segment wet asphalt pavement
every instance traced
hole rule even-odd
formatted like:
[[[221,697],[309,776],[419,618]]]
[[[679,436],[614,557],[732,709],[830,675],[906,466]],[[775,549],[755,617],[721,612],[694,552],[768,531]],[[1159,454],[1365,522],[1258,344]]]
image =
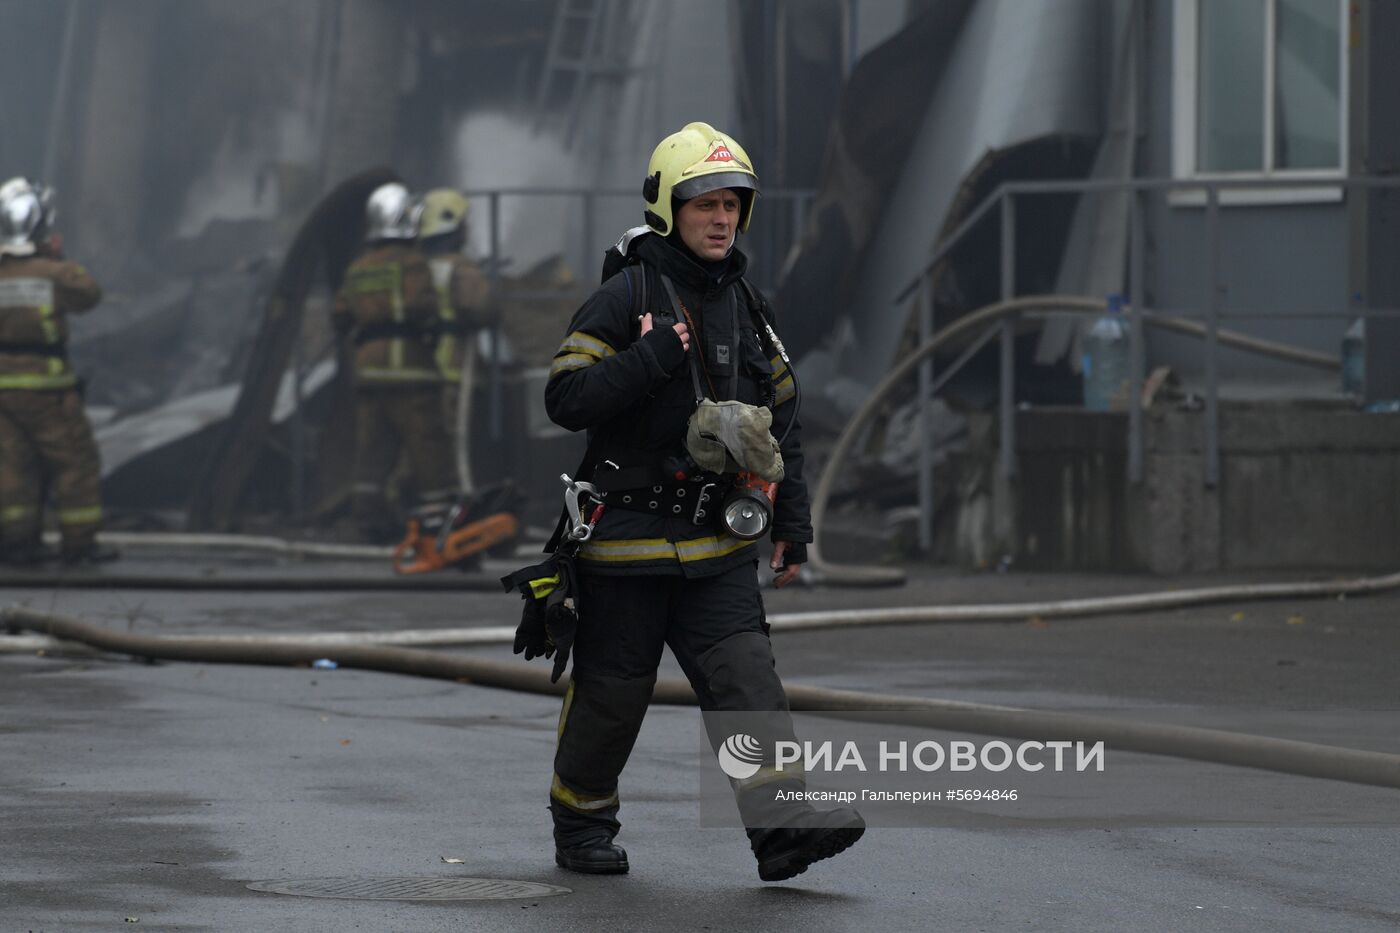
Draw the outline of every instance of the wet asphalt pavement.
[[[760,883],[741,831],[702,826],[698,801],[701,725],[694,709],[653,708],[623,779],[623,835],[633,868],[627,877],[574,876],[554,867],[546,802],[559,701],[546,697],[364,671],[141,662],[118,656],[0,653],[0,930],[612,930],[1393,930],[1400,926],[1400,792],[1146,755],[1119,758],[1143,800],[1103,799],[1101,817],[1041,823],[983,820],[970,804],[943,828],[873,828],[852,850],[780,885]],[[1400,593],[1356,599],[1245,603],[1076,620],[954,624],[779,634],[774,640],[781,675],[795,683],[1049,709],[1091,710],[1400,753]],[[161,592],[157,590],[0,588],[0,605],[21,604],[145,634],[354,631],[515,624],[519,599],[494,592]],[[1245,581],[1243,576],[1174,578],[926,572],[901,589],[858,590],[811,587],[767,593],[769,613],[843,607],[999,602],[1092,596]],[[249,890],[250,882],[313,879],[503,879],[566,886],[572,893],[519,900],[442,902],[308,898]],[[144,552],[105,572],[363,576],[381,567],[204,557],[192,564]],[[1234,796],[1275,805],[1224,823],[1192,818],[1191,801]],[[513,661],[505,646],[470,649],[475,655]],[[1327,728],[1296,711],[1330,710]]]

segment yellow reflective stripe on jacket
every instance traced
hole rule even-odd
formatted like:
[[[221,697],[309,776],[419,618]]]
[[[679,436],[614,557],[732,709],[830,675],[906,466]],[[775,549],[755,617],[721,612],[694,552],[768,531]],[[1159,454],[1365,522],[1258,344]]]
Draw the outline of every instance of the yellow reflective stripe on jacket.
[[[555,355],[567,353],[581,353],[591,356],[595,359],[600,360],[616,355],[616,350],[600,339],[580,331],[575,331],[568,335]]]
[[[559,373],[583,368],[615,355],[617,351],[605,342],[584,332],[574,331],[567,336],[556,353],[551,366],[551,377]]]
[[[349,293],[358,295],[401,290],[401,268],[396,262],[364,265],[348,271],[344,287]]]
[[[550,373],[551,377],[559,373],[585,368],[599,361],[595,357],[583,354],[574,353],[562,356],[556,356],[552,363]]]
[[[58,510],[58,520],[61,525],[90,524],[100,522],[102,518],[102,506],[89,506]]]
[[[664,560],[676,560],[682,563],[691,563],[724,557],[754,543],[731,535],[705,537],[676,542],[660,538],[652,539],[589,540],[580,547],[579,560],[613,563]]]
[[[70,388],[76,386],[76,378],[74,374],[63,369],[60,360],[60,373],[18,373],[0,374],[0,389],[46,390]]]
[[[589,795],[575,792],[565,786],[556,773],[551,784],[551,798],[574,810],[585,813],[605,809],[619,805],[619,799],[616,791],[606,796]]]
[[[770,364],[773,368],[774,389],[776,394],[774,406],[780,405],[794,397],[795,392],[792,373],[784,362],[781,356],[775,356],[770,359]]]
[[[774,385],[775,397],[774,408],[792,399],[795,394],[795,385],[791,373],[787,372],[781,380],[777,381]]]
[[[0,508],[0,523],[16,523],[27,519],[36,513],[36,510],[30,506],[24,505],[13,505]]]

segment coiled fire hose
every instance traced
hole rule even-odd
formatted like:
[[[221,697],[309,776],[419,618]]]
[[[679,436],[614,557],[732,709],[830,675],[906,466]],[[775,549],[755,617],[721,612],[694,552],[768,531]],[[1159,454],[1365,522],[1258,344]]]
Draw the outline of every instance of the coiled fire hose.
[[[808,547],[808,562],[823,582],[835,585],[892,585],[904,582],[904,571],[892,567],[840,565],[825,561],[820,552],[821,531],[832,489],[855,443],[885,400],[924,360],[943,347],[964,337],[970,332],[1007,316],[1034,311],[1052,311],[1082,314],[1102,314],[1106,306],[1103,300],[1077,296],[1036,295],[990,304],[964,316],[940,330],[897,364],[880,382],[842,430],[824,466],[812,500],[811,519],[818,540]],[[1339,358],[1227,330],[1217,330],[1220,344],[1316,368],[1339,370]],[[1143,323],[1195,336],[1205,336],[1206,326],[1198,322],[1144,311]]]
[[[1400,788],[1400,755],[1366,751],[1200,728],[1118,720],[1105,717],[841,690],[791,684],[785,687],[793,711],[838,713],[845,717],[877,722],[887,720],[942,730],[1048,741],[1102,742],[1116,750],[1168,756],[1362,784]],[[326,646],[304,640],[273,641],[264,637],[241,642],[192,636],[149,636],[115,632],[65,617],[12,607],[0,613],[0,625],[12,631],[36,632],[106,651],[150,659],[212,663],[276,665],[308,664],[327,655]],[[338,666],[452,680],[476,685],[549,695],[563,695],[566,683],[550,684],[548,669],[409,648],[357,644],[338,647],[331,653]],[[657,682],[652,702],[670,705],[693,705],[696,697],[686,682],[666,680]]]

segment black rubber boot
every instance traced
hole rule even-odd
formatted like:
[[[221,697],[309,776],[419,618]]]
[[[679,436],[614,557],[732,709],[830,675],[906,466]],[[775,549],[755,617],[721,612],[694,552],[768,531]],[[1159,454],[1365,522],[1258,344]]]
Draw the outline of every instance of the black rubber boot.
[[[865,832],[865,821],[854,809],[842,808],[828,811],[814,811],[788,827],[748,830],[752,848],[758,863],[759,877],[764,881],[782,881],[802,873],[814,862],[832,857],[853,845]]]
[[[571,871],[587,874],[626,874],[630,868],[625,850],[615,844],[600,842],[592,845],[585,845],[569,848],[556,848],[555,859],[559,866]]]
[[[618,807],[612,807],[586,815],[573,810],[552,799],[549,806],[553,817],[556,848],[555,859],[557,865],[571,871],[589,874],[623,874],[629,871],[627,852],[612,842],[621,825],[616,818]]]

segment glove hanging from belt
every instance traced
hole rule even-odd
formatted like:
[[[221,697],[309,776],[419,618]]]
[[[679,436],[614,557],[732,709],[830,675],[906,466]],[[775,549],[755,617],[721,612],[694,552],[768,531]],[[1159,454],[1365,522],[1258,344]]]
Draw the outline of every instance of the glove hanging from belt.
[[[514,636],[513,653],[522,654],[527,661],[539,656],[555,659],[550,682],[556,683],[566,668],[577,630],[578,618],[578,583],[573,557],[561,549],[540,563],[518,570],[500,579],[506,592],[518,588],[525,602],[521,620]]]

